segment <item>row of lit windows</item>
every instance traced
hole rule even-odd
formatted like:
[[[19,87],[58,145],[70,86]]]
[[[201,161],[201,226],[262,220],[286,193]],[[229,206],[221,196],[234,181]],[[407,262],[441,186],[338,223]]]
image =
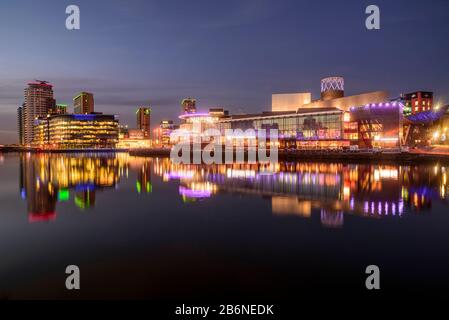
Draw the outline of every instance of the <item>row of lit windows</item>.
[[[428,108],[424,107],[423,106],[422,111],[426,111],[427,109],[427,111],[431,110],[431,107],[426,107]],[[420,112],[419,107],[415,107],[414,110],[415,112],[419,112],[419,110]]]
[[[431,105],[431,101],[427,101],[423,100],[422,102],[422,106],[427,106],[425,105],[429,106]],[[417,99],[415,102],[415,106],[418,106],[419,105],[419,101]]]

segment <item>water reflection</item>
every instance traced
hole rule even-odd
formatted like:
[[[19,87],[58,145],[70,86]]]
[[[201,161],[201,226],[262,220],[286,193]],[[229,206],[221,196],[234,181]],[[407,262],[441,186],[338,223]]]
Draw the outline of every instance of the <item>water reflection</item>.
[[[343,227],[345,214],[352,214],[369,218],[400,217],[406,213],[427,211],[432,208],[433,201],[445,202],[447,198],[447,168],[437,165],[404,166],[396,165],[325,163],[281,163],[274,165],[246,164],[218,165],[184,165],[174,164],[165,158],[140,158],[121,153],[119,154],[84,155],[76,154],[46,154],[38,155],[24,154],[20,156],[20,190],[22,198],[27,201],[29,222],[55,220],[57,203],[71,201],[81,210],[86,210],[95,206],[97,192],[113,192],[120,193],[119,183],[121,179],[129,179],[129,171],[136,172],[135,192],[142,194],[149,194],[153,192],[152,177],[164,183],[176,185],[177,193],[167,194],[168,197],[180,197],[185,203],[210,200],[223,194],[254,195],[270,199],[272,213],[278,217],[295,216],[307,218],[319,213],[323,227]]]
[[[29,222],[52,220],[56,217],[56,203],[69,201],[72,196],[76,206],[82,210],[95,206],[96,200],[96,193],[103,190],[114,189],[128,164],[126,158],[114,155],[88,156],[79,154],[67,155],[56,155],[42,154],[38,155],[24,154],[20,156],[20,190],[22,198],[27,200]]]
[[[404,215],[404,206],[415,211],[430,209],[434,200],[445,201],[447,192],[446,167],[357,164],[307,163],[281,163],[274,166],[251,165],[245,164],[206,166],[185,166],[173,165],[167,160],[155,161],[155,173],[167,181],[175,178],[181,182],[180,193],[183,197],[207,198],[218,192],[245,194],[255,194],[271,198],[272,213],[280,216],[291,215],[310,217],[313,210],[319,210],[323,226],[343,226],[344,212],[368,217],[399,216]]]

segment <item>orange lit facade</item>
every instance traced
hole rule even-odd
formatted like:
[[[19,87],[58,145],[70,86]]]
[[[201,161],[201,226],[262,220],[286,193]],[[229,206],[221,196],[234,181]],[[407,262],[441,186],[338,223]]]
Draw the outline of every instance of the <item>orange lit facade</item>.
[[[117,117],[113,115],[93,114],[67,114],[65,115],[54,115],[35,119],[34,132],[35,138],[33,144],[36,147],[44,149],[96,149],[115,148],[118,141],[119,130]]]

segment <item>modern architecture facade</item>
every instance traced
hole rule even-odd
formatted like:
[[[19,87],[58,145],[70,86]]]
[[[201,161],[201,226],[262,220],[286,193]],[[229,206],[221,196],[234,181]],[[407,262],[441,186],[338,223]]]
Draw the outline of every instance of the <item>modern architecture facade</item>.
[[[171,134],[177,127],[173,122],[172,120],[163,120],[160,122],[159,133],[160,133],[159,137],[159,141],[162,146],[166,146],[170,145],[170,136]]]
[[[203,125],[215,122],[215,126],[224,134],[226,129],[265,131],[272,129],[277,129],[280,149],[345,149],[353,146],[359,149],[398,149],[404,146],[429,145],[432,139],[440,143],[447,140],[449,132],[448,126],[443,124],[448,107],[444,107],[433,110],[432,105],[433,93],[421,91],[405,95],[401,99],[391,100],[387,91],[376,91],[349,96],[345,96],[344,79],[340,77],[328,77],[321,80],[321,95],[319,100],[311,100],[311,93],[272,94],[272,111],[254,114],[232,115],[227,114],[220,117],[211,117],[217,114],[209,111],[209,117],[200,113],[180,116],[189,126],[196,121]],[[407,103],[420,107],[407,115]],[[189,127],[182,124],[182,128]],[[201,134],[202,130],[195,134]],[[438,130],[434,129],[437,124]]]
[[[56,103],[53,97],[53,92],[52,85],[45,81],[39,81],[27,84],[29,85],[24,91],[24,104],[20,113],[22,118],[21,123],[23,124],[22,131],[23,138],[21,139],[24,145],[30,145],[34,139],[34,128],[33,128],[35,119],[39,117],[45,117],[48,113],[49,109]]]
[[[423,91],[414,92],[402,95],[401,99],[404,101],[404,114],[406,115],[420,113],[418,112],[430,111],[433,107],[433,92]]]
[[[253,129],[257,131],[273,129],[278,130],[279,148],[312,149],[338,149],[347,148],[353,145],[358,145],[360,136],[364,136],[368,146],[367,136],[384,141],[389,137],[387,132],[386,136],[373,133],[372,130],[390,130],[390,122],[394,123],[398,134],[400,125],[399,114],[392,118],[377,118],[376,112],[369,112],[363,115],[359,114],[352,115],[355,106],[363,106],[370,104],[382,103],[389,100],[387,91],[377,91],[344,97],[344,79],[340,77],[328,77],[321,80],[321,94],[319,100],[312,100],[312,96],[309,92],[277,94],[272,94],[272,107],[270,112],[263,112],[256,114],[228,115],[217,120],[217,126],[223,132],[227,129],[238,129],[242,130]],[[387,122],[376,126],[376,121]],[[396,142],[400,141],[396,134]],[[368,133],[363,132],[366,128]],[[367,128],[366,123],[370,124]]]
[[[378,104],[373,103],[358,107],[351,108],[350,117],[352,122],[356,124],[357,130],[357,144],[361,149],[382,148],[399,148],[401,145],[401,139],[403,136],[403,118],[402,111],[403,105],[398,102],[387,102]]]
[[[148,107],[139,107],[139,108],[136,113],[137,119],[137,128],[143,132],[145,138],[150,139],[151,135],[151,127],[150,129],[151,123],[151,109]]]
[[[220,119],[218,126],[223,132],[227,129],[239,129],[244,131],[248,129],[261,130],[265,131],[271,129],[277,129],[281,148],[311,149],[334,148],[341,148],[349,145],[349,141],[344,138],[344,112],[336,108],[321,108],[319,109],[298,109],[297,111],[275,112],[267,112],[259,114],[247,115],[233,115],[228,118]]]
[[[179,128],[178,134],[176,138],[179,141],[185,141],[189,139],[192,141],[196,138],[201,136],[206,130],[211,129],[216,129],[217,127],[219,117],[210,115],[209,113],[187,113],[179,116],[182,122]]]
[[[309,92],[295,93],[273,94],[271,111],[274,112],[295,111],[301,108],[307,109],[318,108],[337,108],[344,111],[348,111],[352,107],[365,105],[371,103],[380,103],[389,101],[389,93],[385,91],[376,91],[349,96],[345,96],[344,85],[344,79],[341,77],[328,77],[321,80],[321,92],[320,99],[312,100],[312,94]]]
[[[397,149],[403,146],[424,146],[432,144],[446,144],[449,139],[449,120],[448,107],[433,106],[433,93],[428,91],[419,91],[403,95],[399,98],[391,100],[387,91],[374,91],[345,97],[345,80],[341,77],[328,77],[321,80],[320,97],[314,101],[310,92],[272,94],[271,110],[252,114],[231,114],[223,108],[215,107],[206,112],[196,112],[196,99],[188,98],[182,101],[181,123],[179,129],[171,120],[164,120],[151,133],[151,108],[140,106],[136,112],[137,129],[130,130],[126,127],[119,127],[117,117],[94,112],[93,93],[82,92],[74,98],[75,114],[67,114],[67,105],[57,104],[53,97],[52,86],[44,81],[37,81],[29,84],[25,91],[25,103],[17,109],[19,138],[21,146],[33,144],[40,148],[69,149],[102,148],[147,148],[157,146],[168,146],[180,141],[194,141],[208,129],[218,129],[221,134],[221,142],[226,140],[225,134],[228,129],[244,131],[251,129],[257,137],[261,133],[269,134],[271,129],[277,130],[278,144],[281,149],[374,149]],[[176,133],[172,141],[172,132]]]
[[[225,108],[219,108],[215,107],[217,108],[209,108],[209,115],[220,118],[229,116],[229,111],[224,109]]]
[[[56,149],[68,149],[115,148],[118,141],[119,130],[117,117],[113,115],[95,114],[67,114],[63,115],[51,115],[36,119],[34,128],[35,132],[35,136],[34,145],[39,148]]]
[[[122,149],[131,149],[144,148],[148,148],[152,147],[151,140],[147,138],[142,130],[138,129],[128,129],[125,134],[119,134],[119,143],[117,144],[117,148]]]
[[[86,92],[80,92],[78,95],[73,98],[74,109],[74,113],[77,114],[89,114],[94,112],[94,97],[92,93]]]
[[[67,114],[67,104],[56,103],[55,105],[50,108],[48,114],[53,115]]]
[[[272,107],[271,111],[275,112],[294,111],[306,104],[309,104],[311,101],[311,93],[286,93],[282,94],[272,94]]]
[[[326,77],[328,78],[323,78],[321,81],[321,100],[331,100],[341,98],[345,97],[344,96],[344,78],[340,77]]]

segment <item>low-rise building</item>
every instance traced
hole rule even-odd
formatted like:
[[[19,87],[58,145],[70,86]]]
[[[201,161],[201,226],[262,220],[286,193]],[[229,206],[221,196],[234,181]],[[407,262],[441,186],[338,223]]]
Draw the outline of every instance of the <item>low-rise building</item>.
[[[102,148],[115,148],[118,141],[118,119],[116,115],[97,114],[73,114],[51,115],[35,119],[34,131],[35,135],[34,146],[49,149],[79,149]]]

